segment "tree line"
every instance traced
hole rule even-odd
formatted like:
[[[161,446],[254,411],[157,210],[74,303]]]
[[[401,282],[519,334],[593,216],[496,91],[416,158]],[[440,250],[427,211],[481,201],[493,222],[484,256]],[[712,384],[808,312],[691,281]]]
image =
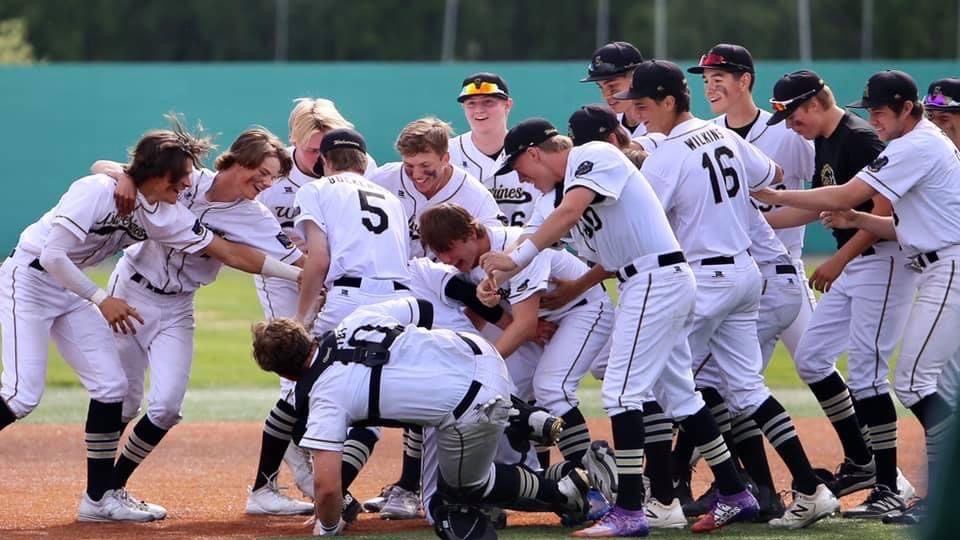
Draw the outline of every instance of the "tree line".
[[[445,0],[0,0],[0,62],[83,62],[274,61],[278,35],[286,35],[284,54],[288,61],[434,61],[440,58]],[[465,61],[509,61],[586,59],[596,44],[597,0],[459,0],[454,59]],[[796,0],[667,0],[667,46],[669,58],[696,58],[716,41],[732,41],[747,45],[758,59],[790,59],[798,57]],[[895,59],[941,59],[958,57],[958,1],[876,0],[874,10],[873,57]],[[810,0],[814,60],[860,58],[862,0]],[[609,38],[631,41],[651,57],[654,45],[654,0],[610,0]],[[287,7],[286,30],[278,33],[277,10],[282,3]]]

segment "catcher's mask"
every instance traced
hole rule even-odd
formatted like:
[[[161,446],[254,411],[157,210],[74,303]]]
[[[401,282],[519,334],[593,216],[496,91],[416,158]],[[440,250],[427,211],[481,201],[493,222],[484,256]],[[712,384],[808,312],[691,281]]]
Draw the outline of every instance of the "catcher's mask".
[[[461,505],[441,505],[433,511],[435,533],[440,538],[446,540],[497,540],[497,535],[493,525],[487,516],[476,507]]]

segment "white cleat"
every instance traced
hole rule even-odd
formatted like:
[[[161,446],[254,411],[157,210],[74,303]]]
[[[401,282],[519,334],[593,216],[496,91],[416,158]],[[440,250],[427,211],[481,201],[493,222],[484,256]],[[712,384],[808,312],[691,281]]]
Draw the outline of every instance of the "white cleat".
[[[108,490],[99,501],[92,501],[85,492],[79,506],[78,521],[85,522],[147,522],[154,521],[154,515],[130,506],[125,499],[117,494],[117,490]]]
[[[380,495],[366,500],[362,504],[362,508],[365,512],[372,513],[379,513],[386,502],[388,497],[394,486],[391,484],[382,488]]]
[[[124,501],[128,505],[138,510],[146,512],[152,515],[155,520],[164,520],[167,516],[167,512],[165,508],[159,505],[151,503],[138,499],[130,494],[125,488],[116,489],[116,496]]]
[[[310,452],[290,442],[284,454],[284,461],[291,470],[295,483],[303,495],[312,500],[314,499],[314,482],[312,458]]]
[[[420,498],[418,493],[407,490],[398,486],[393,486],[389,493],[380,511],[380,515],[381,519],[400,520],[413,519],[417,518],[420,505]]]
[[[774,528],[797,529],[807,527],[815,522],[839,511],[841,504],[825,484],[819,484],[815,492],[811,496],[795,492],[793,501],[784,513],[783,517],[770,520],[767,524]]]
[[[277,474],[275,473],[264,486],[249,493],[246,506],[246,513],[252,515],[308,515],[314,512],[314,504],[298,500],[281,493],[277,483]]]
[[[645,510],[648,524],[650,528],[671,529],[678,529],[685,528],[688,524],[683,512],[682,507],[678,498],[674,498],[670,505],[665,505],[661,503],[654,497],[649,497],[645,504]]]

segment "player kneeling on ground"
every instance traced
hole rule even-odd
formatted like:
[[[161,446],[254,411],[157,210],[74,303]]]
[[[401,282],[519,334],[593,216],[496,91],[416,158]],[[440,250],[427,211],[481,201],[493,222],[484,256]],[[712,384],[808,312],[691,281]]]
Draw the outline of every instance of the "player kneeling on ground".
[[[510,384],[503,361],[494,348],[476,335],[431,329],[433,308],[430,303],[408,297],[359,308],[333,329],[314,339],[299,322],[283,318],[254,325],[253,354],[260,367],[295,381],[298,427],[293,432],[301,447],[311,450],[314,464],[315,534],[323,536],[340,534],[346,523],[342,520],[341,455],[348,428],[352,425],[411,425],[435,427],[438,433],[439,495],[431,511],[437,518],[437,534],[442,538],[495,538],[485,518],[472,508],[462,512],[463,505],[504,504],[520,498],[537,499],[551,504],[561,514],[585,514],[588,486],[583,471],[575,470],[558,482],[547,481],[520,467],[493,464],[497,441],[511,416]],[[466,533],[461,536],[458,521],[467,521]]]

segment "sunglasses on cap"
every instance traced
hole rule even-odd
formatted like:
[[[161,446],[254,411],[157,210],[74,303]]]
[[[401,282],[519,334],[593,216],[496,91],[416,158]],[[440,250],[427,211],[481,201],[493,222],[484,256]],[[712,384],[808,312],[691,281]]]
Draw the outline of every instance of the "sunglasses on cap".
[[[625,65],[618,65],[613,63],[601,61],[594,62],[591,62],[588,66],[588,75],[613,75],[622,73],[637,66],[637,63],[632,63]]]
[[[699,64],[700,67],[731,67],[750,72],[753,68],[734,62],[730,62],[722,55],[714,53],[709,53],[701,56]]]
[[[476,95],[507,95],[507,92],[501,89],[498,84],[491,82],[482,82],[478,84],[471,82],[463,87],[459,97],[468,97]]]
[[[935,94],[931,95],[928,95],[923,98],[923,102],[924,106],[933,107],[960,107],[960,102],[950,97],[943,94]]]
[[[788,110],[790,106],[796,103],[798,105],[815,95],[820,89],[811,89],[793,98],[786,100],[777,100],[772,97],[769,101],[772,107],[775,112],[783,112]]]

